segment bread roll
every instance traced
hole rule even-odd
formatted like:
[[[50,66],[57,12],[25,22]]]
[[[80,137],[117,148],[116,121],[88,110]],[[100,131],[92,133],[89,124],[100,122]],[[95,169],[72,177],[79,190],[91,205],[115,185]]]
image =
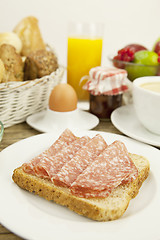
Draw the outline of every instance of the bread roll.
[[[19,53],[20,53],[22,49],[22,43],[20,39],[16,33],[12,32],[3,32],[5,33],[0,33],[0,46],[3,44],[9,44],[15,47],[15,48],[18,54]]]
[[[27,56],[28,55],[32,52],[36,50],[45,49],[45,44],[42,38],[38,24],[38,20],[34,17],[30,16],[21,20],[19,24],[17,25],[13,31],[18,35],[22,42],[22,52],[21,52],[23,56]]]
[[[13,81],[23,81],[23,70],[24,64],[23,64],[21,56],[18,54],[17,53],[15,48],[11,45],[7,44],[4,44],[0,46],[0,59],[2,60],[5,67],[5,71],[4,82]]]
[[[58,68],[58,65],[57,58],[53,52],[45,50],[40,50],[32,52],[27,58],[26,57],[24,68],[24,80],[31,80],[45,76],[50,74]]]
[[[4,81],[5,69],[4,65],[1,59],[0,60],[0,83],[2,83]]]

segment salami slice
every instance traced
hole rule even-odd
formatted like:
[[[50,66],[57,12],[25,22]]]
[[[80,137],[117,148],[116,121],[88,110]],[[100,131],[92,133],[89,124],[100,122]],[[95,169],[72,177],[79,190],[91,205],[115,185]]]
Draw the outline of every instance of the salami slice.
[[[43,158],[46,158],[50,156],[56,155],[62,148],[67,146],[68,145],[73,141],[77,139],[75,135],[68,129],[66,129],[59,137],[49,148],[39,155],[34,158],[30,161],[22,165],[23,170],[27,173],[34,174],[34,166],[40,162]]]
[[[105,141],[101,135],[98,134],[90,140],[86,145],[82,147],[72,159],[72,160],[67,163],[63,166],[61,170],[56,176],[52,178],[52,181],[54,181],[55,185],[69,187],[84,170],[88,165],[92,163],[95,159],[107,146],[106,142]]]
[[[138,176],[138,171],[136,167],[130,158],[127,150],[124,144],[120,141],[116,141],[108,146],[96,159],[93,163],[89,165],[86,169],[77,179],[70,187],[72,193],[80,197],[90,198],[91,197],[107,197],[110,192],[124,181],[131,181]]]
[[[34,168],[35,175],[39,177],[51,179],[52,178],[58,173],[64,164],[71,160],[78,150],[84,146],[90,139],[88,136],[84,136],[84,137],[79,138],[64,148],[57,154],[55,156],[49,157],[44,157]]]

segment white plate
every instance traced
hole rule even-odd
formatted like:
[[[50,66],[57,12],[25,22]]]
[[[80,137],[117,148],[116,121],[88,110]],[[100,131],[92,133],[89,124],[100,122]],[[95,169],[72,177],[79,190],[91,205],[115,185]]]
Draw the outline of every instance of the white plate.
[[[104,240],[108,239],[111,240],[133,240],[137,239],[144,240],[159,240],[160,238],[159,224],[160,208],[160,179],[159,175],[160,167],[160,151],[150,146],[119,135],[108,133],[98,132],[104,137],[108,144],[116,140],[120,140],[124,142],[130,152],[145,156],[150,160],[151,171],[149,176],[141,188],[139,193],[135,199],[132,199],[126,212],[120,219],[108,222],[99,222],[93,221],[77,214],[64,207],[58,205],[19,188],[12,180],[12,172],[17,167],[50,146],[57,138],[59,134],[42,134],[34,136],[18,142],[8,147],[0,153],[0,222],[7,228],[16,234],[26,239],[33,240],[54,240],[98,240],[96,239]],[[91,137],[98,133],[95,131],[77,132],[74,133],[78,136],[87,135]]]
[[[158,147],[160,147],[160,135],[157,135],[152,133],[145,128],[139,121],[136,115],[133,105],[127,105],[118,108],[112,112],[111,116],[111,120],[114,126],[120,131],[126,135],[130,137],[145,143]]]
[[[58,130],[63,130],[67,128],[71,129],[72,130],[88,130],[92,129],[98,125],[99,123],[99,119],[94,115],[90,113],[77,109],[75,111],[67,112],[55,112],[48,109],[45,111],[39,112],[32,115],[27,118],[26,121],[31,127],[41,132],[47,132],[45,133],[54,132]]]

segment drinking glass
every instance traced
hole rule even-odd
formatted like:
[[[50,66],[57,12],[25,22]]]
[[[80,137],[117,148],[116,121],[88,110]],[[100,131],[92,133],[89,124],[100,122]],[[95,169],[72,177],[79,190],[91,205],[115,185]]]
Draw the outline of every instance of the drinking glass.
[[[67,81],[75,90],[77,94],[78,98],[78,100],[88,100],[89,98],[89,93],[85,90],[82,89],[82,87],[85,83],[85,81],[81,81],[81,78],[89,74],[89,70],[94,67],[102,65],[101,64],[102,46],[103,38],[102,40],[103,34],[103,28],[104,28],[103,24],[99,23],[73,23],[73,22],[69,24],[68,31],[68,43],[67,66]]]

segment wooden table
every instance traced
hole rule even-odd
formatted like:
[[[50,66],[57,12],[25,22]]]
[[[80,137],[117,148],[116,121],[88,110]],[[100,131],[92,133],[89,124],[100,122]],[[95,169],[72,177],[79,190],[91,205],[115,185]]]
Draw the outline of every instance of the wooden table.
[[[39,132],[35,130],[30,127],[25,123],[21,123],[23,124],[18,124],[14,126],[5,129],[5,131],[4,136],[2,141],[0,144],[0,151],[12,144],[25,138],[39,134]],[[94,129],[93,130],[108,132],[119,134],[121,134],[112,124],[109,120],[108,122],[105,121],[101,122],[100,122],[98,126]],[[21,238],[12,233],[0,224],[0,240],[19,240],[23,238]]]

